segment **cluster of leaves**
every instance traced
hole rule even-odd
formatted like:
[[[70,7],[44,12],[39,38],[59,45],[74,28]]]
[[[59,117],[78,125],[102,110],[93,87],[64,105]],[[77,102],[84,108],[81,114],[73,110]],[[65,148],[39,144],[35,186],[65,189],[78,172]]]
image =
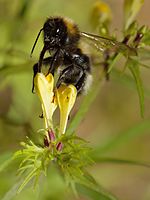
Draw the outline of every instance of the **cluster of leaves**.
[[[23,148],[22,150],[17,151],[14,155],[14,159],[21,159],[21,162],[18,170],[19,174],[20,175],[24,175],[25,177],[23,182],[20,186],[18,190],[18,193],[22,190],[27,183],[33,178],[35,178],[34,181],[34,186],[36,186],[38,182],[38,180],[41,174],[47,175],[47,170],[50,164],[55,163],[60,168],[68,183],[72,183],[73,181],[78,182],[78,181],[84,174],[84,167],[93,162],[90,160],[89,156],[89,152],[90,150],[86,142],[82,139],[74,135],[66,136],[64,135],[49,144],[51,145],[49,146],[39,146],[35,144],[30,140],[26,143],[22,142],[21,144]],[[60,144],[64,146],[60,149],[58,148],[58,144]]]
[[[23,181],[18,185],[17,193],[20,193],[25,186],[31,181],[33,184],[34,188],[38,185],[39,179],[43,173],[47,177],[47,171],[51,164],[58,168],[66,182],[67,186],[71,187],[76,197],[80,193],[84,195],[92,198],[96,196],[98,199],[111,200],[115,200],[116,198],[105,190],[102,186],[99,185],[91,175],[87,172],[86,167],[94,163],[90,156],[91,152],[91,148],[88,147],[88,143],[83,139],[78,137],[73,134],[68,136],[64,135],[58,138],[53,142],[52,141],[49,147],[36,145],[29,139],[27,143],[23,142],[21,144],[23,148],[22,150],[18,150],[13,156],[13,160],[17,160],[21,161],[18,171],[18,174]],[[63,148],[60,150],[58,150],[57,145],[59,143],[63,144]]]

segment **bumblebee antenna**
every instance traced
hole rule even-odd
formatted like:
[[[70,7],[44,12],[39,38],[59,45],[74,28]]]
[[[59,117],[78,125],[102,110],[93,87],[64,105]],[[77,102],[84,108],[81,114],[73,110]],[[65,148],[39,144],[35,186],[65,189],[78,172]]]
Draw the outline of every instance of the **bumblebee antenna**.
[[[35,47],[40,35],[43,30],[43,28],[41,29],[40,30],[37,36],[31,51],[30,56],[31,58]]]

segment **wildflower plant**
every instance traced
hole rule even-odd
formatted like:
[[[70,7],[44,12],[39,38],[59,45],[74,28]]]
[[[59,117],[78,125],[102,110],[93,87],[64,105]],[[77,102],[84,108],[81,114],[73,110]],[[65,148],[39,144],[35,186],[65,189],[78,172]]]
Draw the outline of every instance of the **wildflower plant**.
[[[98,64],[104,68],[106,73],[102,73],[94,79],[93,84],[87,95],[84,96],[79,109],[76,114],[68,124],[68,120],[70,113],[76,102],[77,96],[77,91],[74,85],[69,85],[61,84],[59,88],[55,88],[56,82],[52,74],[37,73],[34,79],[35,91],[36,95],[39,99],[42,110],[42,119],[44,124],[38,132],[42,133],[42,142],[38,144],[28,138],[26,142],[21,142],[22,149],[15,152],[11,160],[19,160],[20,164],[18,169],[18,173],[23,180],[17,189],[17,193],[20,193],[29,182],[32,182],[34,187],[38,185],[40,177],[44,174],[46,176],[51,164],[55,166],[59,169],[61,175],[77,196],[77,192],[84,194],[84,193],[93,199],[97,199],[112,200],[118,199],[104,190],[94,179],[88,172],[87,167],[94,164],[96,160],[103,161],[98,154],[104,150],[103,147],[94,150],[90,148],[90,144],[82,138],[78,137],[76,133],[76,130],[81,121],[86,115],[88,109],[98,94],[100,86],[99,82],[101,82],[105,77],[108,78],[110,73],[119,77],[120,75],[128,77],[125,73],[125,70],[129,69],[133,77],[137,90],[139,98],[141,114],[142,118],[144,115],[144,89],[140,74],[140,67],[150,68],[148,64],[149,58],[150,30],[148,26],[141,26],[135,21],[135,17],[143,4],[144,0],[124,0],[124,22],[121,41],[134,49],[135,54],[131,54],[124,49],[120,53],[117,50],[112,53],[109,47],[102,53],[102,62],[93,64],[96,69]],[[117,36],[109,32],[112,15],[110,7],[105,3],[101,1],[97,1],[93,6],[91,12],[90,21],[93,29],[98,32],[98,34],[112,38],[118,41]],[[121,71],[116,69],[115,67],[122,58],[124,57],[125,61]],[[55,111],[58,110],[60,118],[58,125],[55,121]],[[125,161],[126,163],[146,166],[150,166],[139,162]],[[122,160],[113,160],[113,162],[125,162]],[[112,140],[112,144],[108,144],[108,146],[115,145]]]
[[[72,108],[74,104],[76,99],[77,93],[75,86],[71,85],[66,85],[62,84],[58,89],[54,87],[54,78],[52,74],[48,74],[46,77],[43,73],[37,73],[34,79],[35,90],[40,100],[43,113],[43,117],[45,126],[43,130],[43,145],[39,146],[35,144],[30,140],[26,143],[22,142],[21,144],[24,149],[16,152],[14,158],[22,157],[22,160],[19,169],[19,175],[25,173],[25,178],[18,190],[19,193],[27,183],[33,178],[35,178],[34,185],[36,185],[39,177],[42,173],[46,175],[47,170],[49,165],[53,163],[53,162],[57,164],[62,171],[64,175],[68,182],[76,181],[83,176],[84,172],[83,170],[85,166],[92,162],[88,155],[89,148],[87,146],[86,142],[82,139],[73,134],[69,136],[66,136],[66,129],[69,115]],[[54,127],[53,120],[53,115],[58,106],[60,113],[60,122],[58,128]]]

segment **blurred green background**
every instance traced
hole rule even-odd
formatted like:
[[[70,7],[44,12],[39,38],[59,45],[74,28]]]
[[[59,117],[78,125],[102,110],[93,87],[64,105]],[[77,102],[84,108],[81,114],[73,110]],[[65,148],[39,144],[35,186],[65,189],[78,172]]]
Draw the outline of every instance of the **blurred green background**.
[[[53,15],[70,17],[79,25],[80,29],[87,32],[92,31],[89,21],[91,10],[94,0],[42,0],[0,0],[0,163],[2,164],[12,152],[20,148],[20,141],[24,141],[27,136],[35,140],[39,137],[37,130],[43,127],[42,120],[39,119],[41,108],[37,96],[31,93],[32,79],[32,69],[33,63],[37,62],[39,53],[42,46],[42,39],[38,42],[32,60],[29,55],[36,36],[46,18]],[[144,119],[141,118],[137,92],[132,82],[131,85],[124,77],[116,76],[112,74],[109,82],[104,81],[99,94],[90,108],[85,118],[78,128],[77,134],[89,141],[99,158],[106,158],[98,161],[88,169],[91,173],[100,184],[122,200],[150,200],[150,169],[145,167],[127,164],[116,163],[114,159],[120,159],[138,161],[150,163],[150,159],[149,155],[150,149],[150,90],[150,70],[141,67],[142,79],[144,83],[145,91],[145,115]],[[76,199],[66,187],[57,170],[51,167],[48,174],[48,178],[41,178],[38,190],[34,191],[29,188],[25,189],[22,193],[13,198],[13,200],[40,199],[45,200]],[[12,187],[18,187],[15,184],[17,180],[16,175],[16,165],[11,165],[1,174],[0,181],[0,200],[5,195],[4,200],[10,199],[11,194],[6,192]],[[111,29],[117,32],[121,31],[123,18],[123,0],[106,0],[112,9],[113,19]],[[150,1],[146,0],[137,18],[140,24],[150,25],[150,14],[149,16]],[[78,104],[73,111],[72,116],[75,114],[80,106]],[[84,197],[80,197],[77,199],[89,199]]]

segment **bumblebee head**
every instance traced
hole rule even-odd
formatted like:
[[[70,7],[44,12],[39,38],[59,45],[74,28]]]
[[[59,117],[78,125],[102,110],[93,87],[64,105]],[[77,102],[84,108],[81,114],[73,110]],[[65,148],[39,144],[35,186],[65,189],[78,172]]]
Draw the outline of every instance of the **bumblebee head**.
[[[68,48],[72,48],[77,45],[78,42],[80,37],[79,30],[76,24],[69,19],[60,17],[49,17],[44,24],[42,29],[40,30],[33,46],[30,54],[31,56],[33,52],[39,37],[42,31],[43,31],[44,35],[44,46],[43,48],[45,51],[50,50],[54,50],[68,46],[70,47]]]
[[[58,48],[64,45],[67,37],[67,28],[62,18],[60,17],[57,17],[53,18],[48,18],[44,24],[43,28],[40,30],[37,36],[31,51],[31,53],[30,55],[31,57],[33,52],[39,37],[42,31],[44,32],[44,48],[47,50],[53,50]]]
[[[44,44],[47,48],[51,50],[56,49],[64,45],[66,40],[67,34],[67,28],[62,18],[58,17],[54,18],[48,18],[46,22],[45,22],[43,27],[44,37]]]

